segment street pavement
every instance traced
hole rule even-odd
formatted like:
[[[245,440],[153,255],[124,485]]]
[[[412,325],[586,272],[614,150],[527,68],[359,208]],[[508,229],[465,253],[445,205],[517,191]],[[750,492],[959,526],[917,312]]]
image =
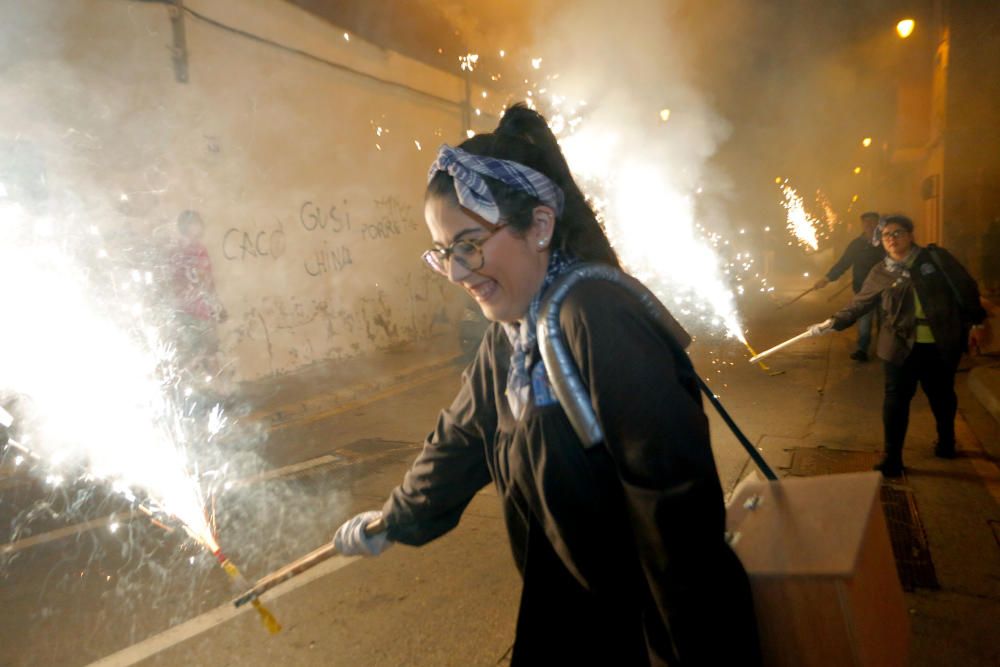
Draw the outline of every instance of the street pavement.
[[[67,494],[61,506],[73,520],[36,515],[35,543],[22,531],[0,551],[0,600],[6,619],[0,626],[0,665],[216,665],[503,665],[512,643],[520,585],[507,543],[497,498],[490,487],[480,491],[454,532],[420,549],[396,545],[375,560],[337,557],[265,595],[264,601],[285,628],[279,635],[268,635],[252,610],[237,613],[228,602],[237,592],[211,558],[176,530],[168,534],[142,517],[119,517],[115,533],[103,516],[129,510],[95,494]],[[438,340],[381,356],[376,364],[340,365],[336,375],[319,371],[244,387],[243,401],[233,406],[252,435],[254,473],[216,500],[221,545],[251,581],[326,542],[340,522],[360,510],[377,508],[399,479],[458,385],[457,345]],[[1000,665],[1000,645],[994,636],[1000,615],[1000,425],[972,393],[967,369],[959,374],[959,459],[946,461],[932,457],[933,420],[922,393],[915,399],[905,453],[908,475],[898,486],[913,493],[940,588],[918,588],[906,594],[913,632],[912,665]],[[794,452],[817,448],[873,453],[881,449],[881,367],[849,361],[854,330],[805,341],[766,360],[767,370],[746,363],[747,351],[735,340],[699,335],[689,350],[696,366],[745,432],[779,474],[788,474]],[[746,314],[750,342],[759,351],[785,339],[831,314],[833,286],[780,311],[772,301],[760,300]],[[725,425],[706,403],[712,421],[713,447],[724,488],[728,493],[754,466]],[[0,470],[0,497],[27,502],[41,485],[6,467]],[[991,360],[973,360],[965,363],[977,378]],[[226,443],[241,461],[249,456],[240,443]],[[807,287],[789,282],[783,300]]]

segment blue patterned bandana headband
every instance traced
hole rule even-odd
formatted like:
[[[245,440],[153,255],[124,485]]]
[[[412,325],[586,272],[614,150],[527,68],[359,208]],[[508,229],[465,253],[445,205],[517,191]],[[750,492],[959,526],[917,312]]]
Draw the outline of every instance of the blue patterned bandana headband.
[[[437,158],[431,166],[428,177],[428,182],[439,171],[446,172],[453,177],[459,203],[492,224],[499,224],[500,212],[483,176],[491,177],[510,187],[528,194],[555,210],[557,218],[561,217],[564,207],[564,194],[561,188],[545,175],[531,168],[516,162],[475,155],[445,144],[440,147]]]

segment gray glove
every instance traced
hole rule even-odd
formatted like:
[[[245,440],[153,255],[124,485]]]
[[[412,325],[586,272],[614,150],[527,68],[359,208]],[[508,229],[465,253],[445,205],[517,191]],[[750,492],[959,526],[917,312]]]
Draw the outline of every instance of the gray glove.
[[[832,331],[835,322],[833,318],[829,318],[823,322],[811,325],[807,330],[811,336],[820,336]]]
[[[334,536],[333,543],[338,552],[345,556],[377,556],[393,544],[388,538],[385,531],[370,535],[365,535],[365,527],[382,516],[380,511],[368,511],[359,514],[347,521],[339,527]]]

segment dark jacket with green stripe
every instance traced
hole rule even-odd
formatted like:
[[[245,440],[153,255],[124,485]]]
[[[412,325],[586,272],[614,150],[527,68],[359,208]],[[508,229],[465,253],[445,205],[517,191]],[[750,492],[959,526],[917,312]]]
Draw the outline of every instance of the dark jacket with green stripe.
[[[914,289],[919,298],[937,346],[946,361],[956,364],[967,348],[969,327],[985,320],[987,315],[980,302],[977,283],[960,263],[944,249],[932,245],[920,249],[911,267],[905,271],[890,271],[884,262],[877,264],[869,273],[860,290],[846,306],[834,315],[834,330],[846,329],[863,315],[874,308],[879,308],[881,322],[876,345],[877,357],[900,366],[912,351],[916,339],[917,318],[915,310]]]

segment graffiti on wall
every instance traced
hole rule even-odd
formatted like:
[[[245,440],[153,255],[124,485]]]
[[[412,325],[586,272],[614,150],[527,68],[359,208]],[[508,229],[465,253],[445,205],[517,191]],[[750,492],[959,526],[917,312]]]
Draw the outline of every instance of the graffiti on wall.
[[[276,260],[284,255],[286,243],[282,222],[278,220],[273,228],[267,229],[245,229],[237,227],[228,228],[223,237],[222,248],[223,255],[227,260],[243,262],[256,259],[265,258]]]
[[[419,267],[415,259],[413,270],[387,275],[359,291],[303,289],[305,283],[288,280],[288,294],[248,295],[245,308],[232,318],[226,338],[232,348],[255,349],[267,359],[267,371],[274,376],[313,362],[351,357],[371,349],[383,349],[406,341],[433,336],[449,325],[447,283]],[[346,272],[355,271],[369,244],[383,245],[422,229],[416,209],[392,194],[372,200],[366,216],[345,199],[333,205],[315,200],[303,201],[291,215],[268,226],[231,227],[222,237],[222,254],[226,260],[251,267],[268,266],[270,271],[303,271],[311,279],[335,279]]]

